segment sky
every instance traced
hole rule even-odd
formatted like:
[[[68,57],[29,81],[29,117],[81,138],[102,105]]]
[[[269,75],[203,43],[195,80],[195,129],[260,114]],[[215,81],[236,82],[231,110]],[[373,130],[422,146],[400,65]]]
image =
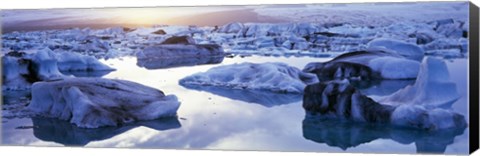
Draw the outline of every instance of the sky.
[[[114,26],[133,27],[149,27],[153,25],[186,25],[209,26],[219,26],[233,22],[277,23],[296,22],[337,23],[349,23],[357,25],[363,25],[374,26],[383,25],[383,26],[397,22],[407,21],[422,22],[452,18],[464,21],[468,21],[468,3],[464,2],[423,2],[418,3],[367,3],[345,4],[307,4],[285,5],[259,5],[215,6],[179,7],[109,8],[81,9],[43,9],[1,10],[2,32],[7,33],[14,31],[24,31],[54,29],[63,29],[75,27],[105,28]]]
[[[7,32],[21,30],[37,30],[54,28],[86,27],[101,28],[115,26],[138,27],[144,26],[147,27],[157,24],[178,25],[187,25],[210,26],[221,25],[229,23],[233,21],[244,22],[279,22],[282,20],[275,20],[275,18],[261,18],[252,10],[261,6],[224,6],[220,7],[167,7],[145,8],[125,8],[83,9],[54,9],[2,10],[2,25],[3,32]]]

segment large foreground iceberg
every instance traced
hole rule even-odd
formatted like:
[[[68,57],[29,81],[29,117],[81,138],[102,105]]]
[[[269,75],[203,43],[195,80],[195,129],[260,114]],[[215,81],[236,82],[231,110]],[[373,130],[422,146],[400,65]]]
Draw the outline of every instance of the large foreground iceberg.
[[[386,104],[395,105],[422,105],[428,107],[437,107],[448,106],[452,104],[461,97],[457,90],[455,83],[451,82],[448,70],[446,64],[441,60],[436,58],[430,57],[426,57],[422,62],[421,68],[419,73],[414,84],[406,87],[379,101]]]
[[[395,126],[412,128],[432,131],[446,129],[450,129],[465,128],[467,125],[463,115],[448,110],[437,108],[438,109],[427,110],[425,107],[417,105],[408,105],[394,106],[381,104],[364,95],[358,90],[350,85],[347,81],[329,81],[306,86],[305,90],[303,104],[304,109],[311,115],[317,115],[324,119],[334,119],[351,121],[356,122],[363,122],[381,124],[389,124]]]
[[[123,80],[96,78],[66,78],[68,79],[48,82],[38,82],[33,85],[32,90],[32,100],[27,109],[37,115],[56,118],[69,121],[79,127],[88,128],[96,128],[104,126],[115,126],[139,120],[151,120],[163,117],[175,116],[180,104],[175,95],[165,95],[162,91],[136,83]]]
[[[179,83],[182,85],[196,85],[226,87],[226,88],[239,89],[263,90],[283,93],[302,93],[304,88],[308,84],[318,82],[318,80],[315,75],[303,72],[296,68],[283,63],[264,63],[260,64],[252,63],[242,63],[240,64],[226,65],[213,68],[205,72],[195,74],[181,79]]]

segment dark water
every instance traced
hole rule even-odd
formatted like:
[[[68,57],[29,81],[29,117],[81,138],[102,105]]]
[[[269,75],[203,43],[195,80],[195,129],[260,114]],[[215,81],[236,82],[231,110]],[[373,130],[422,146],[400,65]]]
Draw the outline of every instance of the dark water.
[[[329,58],[293,57],[266,57],[254,56],[243,58],[225,58],[219,62],[195,62],[179,60],[177,64],[173,61],[166,65],[141,63],[134,58],[129,57],[104,61],[105,63],[117,68],[115,72],[107,73],[103,77],[129,80],[160,89],[167,94],[175,94],[182,103],[178,111],[178,118],[164,119],[137,123],[120,127],[114,127],[95,129],[80,129],[66,122],[53,119],[34,118],[10,119],[3,119],[1,144],[15,145],[58,146],[115,147],[150,148],[175,148],[208,149],[297,151],[337,152],[398,153],[431,153],[464,154],[468,151],[468,129],[464,131],[454,131],[428,132],[390,128],[385,125],[373,125],[315,120],[305,117],[305,113],[302,107],[302,95],[282,95],[253,91],[234,91],[211,87],[194,88],[186,88],[179,85],[177,80],[197,72],[201,72],[216,66],[244,62],[284,62],[301,69],[308,63],[316,61],[320,62],[329,60]],[[467,94],[467,60],[459,59],[447,63],[452,80],[456,82],[462,98],[452,105],[452,109],[468,117]],[[414,82],[410,81],[397,81],[392,80],[373,82],[351,82],[364,93],[374,98],[390,94]],[[18,93],[8,95],[7,101],[22,101],[20,97],[29,95]],[[144,66],[140,68],[137,64]]]

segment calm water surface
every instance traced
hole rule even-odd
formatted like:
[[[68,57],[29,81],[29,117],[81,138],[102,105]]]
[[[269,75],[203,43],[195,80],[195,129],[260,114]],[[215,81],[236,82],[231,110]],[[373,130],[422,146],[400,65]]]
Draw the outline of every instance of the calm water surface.
[[[172,68],[157,69],[138,67],[136,58],[129,57],[118,59],[104,60],[103,62],[118,69],[102,77],[109,78],[115,78],[133,81],[162,90],[167,94],[175,94],[182,103],[178,111],[178,118],[156,120],[136,123],[120,127],[114,127],[95,129],[80,129],[66,122],[53,119],[34,118],[8,119],[3,120],[1,144],[16,145],[29,145],[107,147],[166,148],[249,150],[304,151],[331,152],[351,152],[400,153],[435,152],[453,154],[464,153],[468,152],[468,129],[462,132],[423,133],[362,124],[345,124],[334,122],[319,122],[305,119],[305,113],[302,107],[302,95],[282,95],[251,91],[235,91],[216,88],[186,88],[178,84],[178,80],[194,73],[205,71],[212,67],[243,62],[284,62],[301,69],[309,62],[320,62],[329,60],[329,58],[293,57],[269,57],[254,56],[242,58],[238,57],[214,61],[222,63],[191,66],[168,65]],[[465,115],[468,122],[467,93],[467,59],[462,59],[447,62],[452,80],[456,82],[462,98],[453,105],[452,109]],[[372,97],[387,95],[414,82],[410,81],[386,81],[360,89],[366,94]],[[10,95],[17,98],[26,95],[18,93]],[[154,65],[147,66],[159,68],[163,65]],[[90,74],[97,76],[103,74]]]

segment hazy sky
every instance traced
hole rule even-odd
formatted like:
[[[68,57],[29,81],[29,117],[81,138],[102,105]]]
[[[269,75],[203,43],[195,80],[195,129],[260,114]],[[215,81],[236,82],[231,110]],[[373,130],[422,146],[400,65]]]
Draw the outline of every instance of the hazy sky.
[[[207,26],[222,25],[233,21],[244,22],[278,22],[282,21],[272,18],[263,18],[258,15],[252,10],[261,6],[223,6],[221,7],[168,7],[146,8],[116,8],[94,9],[55,9],[33,10],[6,10],[2,11],[2,20],[3,32],[19,30],[36,30],[56,28],[81,27],[92,27],[97,28],[113,26],[129,26],[133,27],[144,26],[150,26],[156,24],[181,25],[192,25]]]
[[[58,9],[30,10],[4,10],[0,11],[2,19],[2,32],[7,33],[13,31],[22,31],[52,29],[61,29],[75,27],[81,27],[102,28],[116,26],[134,27],[145,26],[151,26],[156,24],[177,25],[220,26],[232,22],[266,22],[270,23],[283,22],[302,22],[325,23],[348,23],[357,25],[378,26],[383,26],[398,22],[412,21],[413,22],[426,22],[450,18],[468,22],[468,2],[458,2],[431,2],[409,3],[365,3],[343,4],[312,4],[290,5],[264,5],[242,6],[213,6],[191,7],[170,7],[136,8]]]

